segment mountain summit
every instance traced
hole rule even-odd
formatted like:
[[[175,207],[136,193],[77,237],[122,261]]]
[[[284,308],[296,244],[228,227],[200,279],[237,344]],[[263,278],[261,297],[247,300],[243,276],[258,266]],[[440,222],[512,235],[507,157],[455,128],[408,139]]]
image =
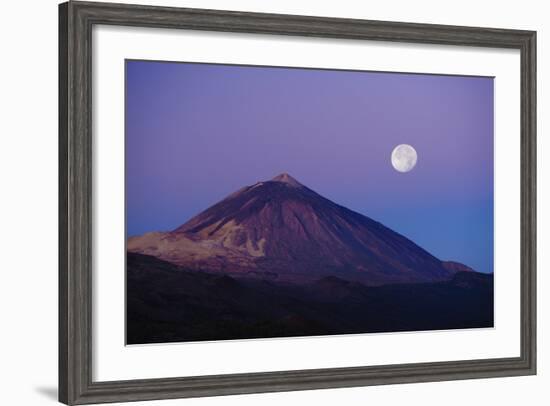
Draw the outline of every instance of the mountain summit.
[[[287,173],[285,172],[273,178],[271,181],[273,181],[285,183],[290,186],[297,187],[303,187],[303,185]]]
[[[281,281],[302,283],[330,276],[334,276],[371,285],[381,285],[393,283],[415,283],[448,280],[459,270],[470,270],[465,266],[455,262],[451,265],[438,259],[408,239],[370,218],[332,202],[302,184],[285,172],[270,180],[244,187],[207,209],[173,231],[149,233],[128,239],[127,248],[129,252],[150,255],[189,269],[214,273],[219,272],[236,276],[263,278]]]

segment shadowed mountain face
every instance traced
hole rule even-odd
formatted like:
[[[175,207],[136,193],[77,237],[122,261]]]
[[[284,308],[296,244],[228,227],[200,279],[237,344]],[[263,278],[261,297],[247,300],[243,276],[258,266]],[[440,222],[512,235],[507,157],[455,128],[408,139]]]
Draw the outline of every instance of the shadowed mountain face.
[[[291,284],[255,278],[236,278],[228,275],[192,271],[150,256],[129,253],[127,259],[127,344],[279,337],[429,330],[493,327],[493,276],[474,272],[457,272],[449,281],[409,284],[395,284],[373,287],[331,276],[303,284]]]
[[[128,252],[150,255],[188,269],[227,274],[239,277],[253,277],[275,281],[305,283],[332,276],[373,286],[397,283],[422,283],[449,280],[456,272],[472,270],[464,265],[454,262],[443,262],[403,236],[369,218],[326,199],[285,173],[270,180],[242,188],[206,210],[171,232],[156,232],[130,238],[127,245]]]

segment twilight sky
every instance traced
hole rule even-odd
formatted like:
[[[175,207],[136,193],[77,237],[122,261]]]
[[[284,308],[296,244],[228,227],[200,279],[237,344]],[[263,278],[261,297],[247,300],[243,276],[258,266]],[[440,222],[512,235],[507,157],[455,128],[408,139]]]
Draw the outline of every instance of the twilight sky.
[[[153,231],[170,231],[239,188],[287,172],[305,185],[337,203],[375,219],[412,240],[442,260],[456,260],[483,272],[493,272],[493,78],[300,69],[136,61],[126,61],[126,170],[127,236]],[[412,145],[418,153],[418,163],[410,173],[400,173],[393,169],[389,158],[393,148],[402,142]]]

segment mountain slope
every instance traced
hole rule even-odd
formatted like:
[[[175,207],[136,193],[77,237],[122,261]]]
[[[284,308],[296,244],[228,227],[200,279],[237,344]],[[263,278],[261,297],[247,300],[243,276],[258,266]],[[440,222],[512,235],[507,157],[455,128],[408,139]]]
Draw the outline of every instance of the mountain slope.
[[[329,276],[306,284],[286,284],[256,279],[239,278],[202,272],[194,272],[150,256],[129,253],[127,257],[127,344],[299,336],[450,329],[493,327],[493,276],[474,272],[459,272],[448,281],[430,283],[398,284],[370,287],[333,276]]]
[[[127,245],[128,252],[150,255],[195,270],[226,273],[239,276],[252,276],[290,282],[306,282],[332,275],[361,282],[368,285],[380,285],[392,283],[415,283],[448,280],[458,270],[464,270],[468,268],[458,263],[444,263],[408,239],[371,219],[337,204],[316,193],[285,173],[270,180],[242,188],[201,213],[173,231],[162,233],[158,232],[130,238]]]

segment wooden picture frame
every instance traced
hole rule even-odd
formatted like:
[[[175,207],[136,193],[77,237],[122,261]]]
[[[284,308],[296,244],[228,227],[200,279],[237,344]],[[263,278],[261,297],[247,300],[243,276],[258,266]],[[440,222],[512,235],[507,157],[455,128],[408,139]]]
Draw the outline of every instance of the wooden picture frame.
[[[536,32],[527,31],[313,17],[99,3],[70,2],[59,5],[59,332],[59,400],[66,404],[83,404],[299,390],[524,375],[536,374],[536,66]],[[92,381],[92,313],[91,300],[92,284],[91,263],[93,255],[91,243],[92,127],[91,71],[92,67],[92,28],[95,24],[267,34],[468,46],[518,49],[521,54],[521,355],[515,358],[508,358],[306,370],[122,381],[96,382]]]

